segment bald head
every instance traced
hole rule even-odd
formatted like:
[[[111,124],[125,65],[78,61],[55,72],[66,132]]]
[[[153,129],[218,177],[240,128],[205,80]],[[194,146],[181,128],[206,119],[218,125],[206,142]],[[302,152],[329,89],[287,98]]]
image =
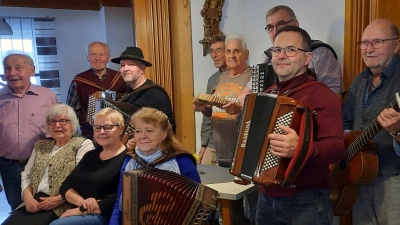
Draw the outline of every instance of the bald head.
[[[386,19],[377,19],[373,21],[366,27],[368,28],[369,26],[378,27],[383,31],[387,32],[387,34],[389,34],[395,37],[399,38],[399,31],[396,25],[394,24],[390,21]]]

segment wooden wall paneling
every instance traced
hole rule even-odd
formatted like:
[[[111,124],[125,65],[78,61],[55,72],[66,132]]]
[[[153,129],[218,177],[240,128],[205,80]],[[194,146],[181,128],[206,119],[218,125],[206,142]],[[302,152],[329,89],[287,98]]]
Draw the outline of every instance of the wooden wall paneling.
[[[345,0],[345,22],[344,45],[344,58],[343,69],[344,75],[343,79],[346,90],[348,91],[353,80],[365,67],[361,55],[357,42],[361,40],[362,33],[364,29],[369,23],[370,5],[370,0]],[[352,211],[348,215],[340,217],[340,225],[352,225]]]
[[[173,76],[173,83],[175,118],[178,118],[177,126],[177,134],[183,141],[188,150],[194,153],[196,144],[195,135],[195,122],[192,102],[194,91],[193,84],[193,59],[191,25],[191,17],[190,0],[170,0],[171,39],[171,45],[172,53],[171,57]]]
[[[400,5],[400,1],[396,0],[370,0],[371,2],[371,10],[370,19],[371,21],[380,18],[388,19],[399,27],[400,27],[400,18],[399,13]]]
[[[346,0],[345,5],[345,24],[344,47],[344,59],[343,68],[344,74],[343,79],[346,90],[349,90],[351,84],[355,76],[361,72],[365,66],[362,60],[359,48],[358,47],[357,42],[361,40],[362,33],[364,29],[369,23],[369,1],[365,0]]]
[[[193,97],[193,87],[191,33],[190,6],[188,0],[133,0],[133,12],[137,44],[142,50],[146,59],[153,63],[153,67],[146,69],[146,76],[165,88],[172,99],[177,129],[176,133],[179,140],[182,141],[186,148],[192,152],[195,152],[195,134],[194,113],[191,101]]]

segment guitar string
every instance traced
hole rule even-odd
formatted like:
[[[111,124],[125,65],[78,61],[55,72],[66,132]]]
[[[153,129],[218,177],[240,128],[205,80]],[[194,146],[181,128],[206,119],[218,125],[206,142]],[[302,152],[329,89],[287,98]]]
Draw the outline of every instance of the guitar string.
[[[346,149],[348,149],[345,153],[345,157],[347,162],[348,162],[356,155],[359,150],[358,151],[356,150],[359,149],[362,147],[371,139],[372,139],[372,134],[367,131],[368,130],[372,129],[373,125],[377,130],[375,131],[378,132],[380,128],[380,124],[377,122],[377,118],[364,130],[367,132],[362,132],[362,134]],[[391,104],[386,108],[394,108],[397,102],[396,98],[395,100],[391,102]],[[357,147],[356,149],[357,146],[353,146],[358,144],[358,149]],[[368,140],[367,140],[364,138],[368,138]],[[365,143],[360,143],[362,141]],[[369,136],[366,135],[369,134]]]

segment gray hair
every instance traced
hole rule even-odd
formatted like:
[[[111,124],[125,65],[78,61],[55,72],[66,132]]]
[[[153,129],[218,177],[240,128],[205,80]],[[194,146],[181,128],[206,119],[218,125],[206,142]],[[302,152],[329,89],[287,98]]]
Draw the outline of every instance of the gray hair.
[[[297,18],[294,12],[290,7],[283,5],[280,5],[276,6],[268,10],[266,14],[266,19],[270,16],[281,10],[283,10],[289,15],[290,19],[295,20],[297,20]]]
[[[229,41],[234,40],[236,40],[241,42],[242,46],[242,47],[244,50],[248,50],[247,48],[247,44],[244,38],[241,34],[235,32],[233,33],[232,33],[226,36],[225,42],[225,46]]]
[[[75,112],[71,107],[65,104],[54,104],[46,111],[45,118],[45,128],[47,132],[48,130],[48,120],[53,117],[57,117],[59,116],[66,115],[70,121],[70,122],[72,129],[72,134],[74,134],[77,132],[79,123]]]
[[[88,44],[86,48],[86,51],[89,56],[90,48],[93,46],[91,45],[98,44],[104,47],[107,51],[110,56],[110,50],[109,46],[105,43],[101,42],[92,42]]]
[[[25,57],[29,64],[30,65],[34,67],[35,66],[34,63],[33,59],[27,54],[24,52],[14,51],[14,50],[12,51],[7,53],[6,57],[4,57],[3,62],[3,67],[5,66],[5,62],[8,57],[15,55]]]

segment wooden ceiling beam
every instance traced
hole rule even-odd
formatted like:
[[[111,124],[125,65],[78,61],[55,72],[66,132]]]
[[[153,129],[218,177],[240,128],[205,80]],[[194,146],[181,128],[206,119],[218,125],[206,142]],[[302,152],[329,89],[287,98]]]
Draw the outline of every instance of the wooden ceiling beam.
[[[100,0],[102,1],[102,5],[104,6],[113,7],[130,7],[128,8],[132,7],[132,0]]]
[[[14,7],[40,8],[62,9],[79,10],[94,10],[99,11],[103,6],[114,7],[131,7],[131,0],[33,0],[35,1],[29,0],[1,0],[1,6]]]

